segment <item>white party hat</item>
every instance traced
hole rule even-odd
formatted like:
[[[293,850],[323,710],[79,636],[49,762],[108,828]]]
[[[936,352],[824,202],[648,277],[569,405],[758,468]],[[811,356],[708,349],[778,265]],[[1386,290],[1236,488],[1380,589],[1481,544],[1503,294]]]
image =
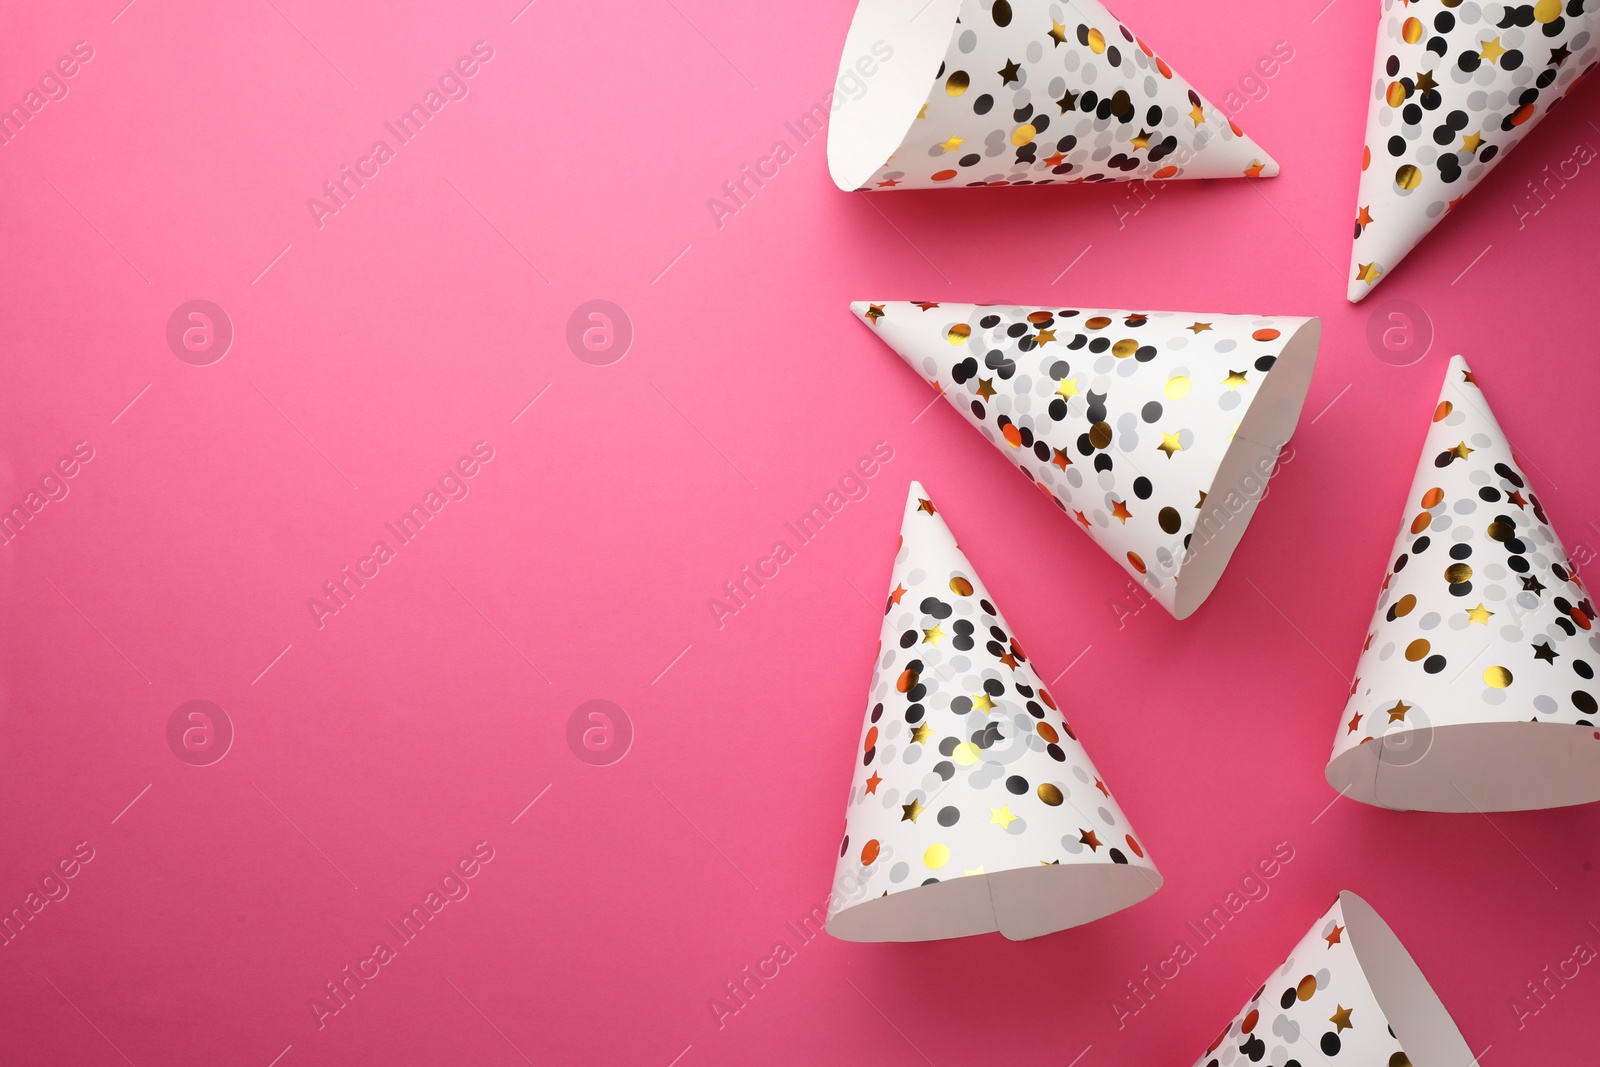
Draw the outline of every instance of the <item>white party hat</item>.
[[[1011,940],[1034,937],[1088,922],[1139,902],[1162,886],[1161,876],[1005,620],[921,484],[911,483],[853,777],[826,929],[835,936],[852,941],[918,941],[998,931]]]
[[[1278,164],[1096,0],[929,0],[926,4],[892,0],[860,0],[845,43],[828,132],[829,167],[835,183],[846,191],[1019,185],[1130,180],[1275,176]]]
[[[1298,418],[1310,381],[1321,327],[1318,319],[889,301],[853,304],[851,308],[1164,607],[1179,619],[1189,616],[1211,592],[1244,532]]]
[[[1595,608],[1463,358],[1451,360],[1410,492],[1406,510],[1326,772],[1329,783],[1355,799],[1390,808],[1441,811],[1523,810],[1600,800],[1600,687],[1594,680],[1600,653]]]
[[[1538,0],[1532,3],[1482,4],[1448,0],[1383,0],[1378,29],[1347,297],[1358,302],[1528,134],[1600,57],[1600,5],[1590,0]]]
[[[1361,897],[1345,890],[1296,947],[1286,962],[1267,980],[1199,1060],[1195,1067],[1222,1067],[1227,1064],[1298,1064],[1302,1067],[1472,1067],[1477,1061],[1414,960],[1382,918]]]

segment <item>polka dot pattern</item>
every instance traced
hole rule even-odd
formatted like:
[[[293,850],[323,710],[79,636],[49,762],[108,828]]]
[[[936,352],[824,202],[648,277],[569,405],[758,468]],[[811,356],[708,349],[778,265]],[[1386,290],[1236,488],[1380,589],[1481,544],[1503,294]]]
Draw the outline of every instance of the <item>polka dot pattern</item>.
[[[1290,1067],[1368,1067],[1409,1063],[1357,959],[1341,896],[1304,937],[1281,967],[1260,987],[1196,1063],[1196,1067]]]
[[[1128,865],[1144,869],[1148,877],[1129,880],[1129,905],[1160,886],[1160,875],[1061,710],[921,484],[912,483],[885,611],[860,748],[867,760],[856,763],[847,812],[846,838],[871,844],[867,854],[847,848],[839,861],[830,920],[842,911],[945,881],[1042,866]]]
[[[1590,0],[1541,0],[1535,3],[1480,3],[1475,0],[1383,0],[1370,93],[1369,113],[1350,268],[1349,300],[1360,301],[1505,156],[1600,58],[1600,5]]]
[[[994,305],[889,302],[853,305],[858,314],[1077,526],[1085,531],[1152,597],[1177,615],[1177,591],[1189,556],[1212,542],[1263,494],[1280,441],[1247,441],[1236,434],[1304,319]],[[1243,445],[1266,458],[1223,486],[1218,477],[1231,453]]]
[[[922,108],[885,164],[858,187],[871,190],[994,186],[1276,175],[1277,164],[1096,0],[1010,4],[1002,0],[965,0],[951,29],[948,49]]]
[[[1593,679],[1600,662],[1600,636],[1594,605],[1464,359],[1452,358],[1418,466],[1333,752],[1334,758],[1375,740],[1404,741],[1404,736],[1454,724],[1537,721],[1593,727],[1600,688]],[[1411,773],[1424,773],[1428,765],[1424,758]]]

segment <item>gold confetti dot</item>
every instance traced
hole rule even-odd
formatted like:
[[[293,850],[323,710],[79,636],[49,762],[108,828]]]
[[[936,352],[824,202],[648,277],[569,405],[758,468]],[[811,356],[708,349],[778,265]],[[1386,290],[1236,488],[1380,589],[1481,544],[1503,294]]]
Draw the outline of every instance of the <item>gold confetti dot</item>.
[[[1395,184],[1400,188],[1408,191],[1416,189],[1420,184],[1422,175],[1418,167],[1409,163],[1398,168],[1395,177]]]
[[[1432,421],[1437,422],[1441,421],[1449,415],[1453,410],[1453,404],[1448,400],[1440,402],[1436,409]]]
[[[1444,574],[1446,581],[1453,585],[1469,581],[1472,577],[1473,573],[1471,566],[1463,562],[1458,562],[1452,564],[1445,569]]]
[[[1414,519],[1410,526],[1410,532],[1413,534],[1419,534],[1428,528],[1432,521],[1432,517],[1431,513],[1425,511],[1419,513]]]
[[[1486,531],[1490,538],[1498,542],[1507,542],[1515,537],[1515,529],[1510,523],[1495,521],[1490,524]]]
[[[1178,400],[1187,396],[1191,388],[1191,381],[1189,377],[1184,375],[1175,375],[1168,380],[1164,388],[1165,396],[1169,399]]]
[[[1048,806],[1059,806],[1063,801],[1063,794],[1057,786],[1049,783],[1044,783],[1038,786],[1037,793],[1041,801]]]
[[[1561,15],[1562,7],[1560,0],[1540,0],[1534,6],[1533,13],[1536,20],[1542,24],[1547,24],[1553,22]]]
[[[1317,989],[1316,978],[1312,975],[1307,975],[1300,980],[1296,988],[1296,997],[1303,1002],[1309,1000],[1315,993]]]
[[[1137,351],[1138,343],[1135,339],[1126,338],[1116,342],[1112,347],[1111,351],[1116,358],[1125,358],[1132,355]]]
[[[1158,523],[1163,532],[1169,534],[1175,534],[1181,529],[1181,516],[1175,508],[1168,506],[1162,508],[1158,514]]]
[[[1112,429],[1108,423],[1102,421],[1092,425],[1088,435],[1092,446],[1097,449],[1104,449],[1111,443],[1113,436]]]
[[[1408,594],[1399,599],[1394,606],[1393,610],[1395,617],[1402,617],[1410,613],[1415,608],[1417,601],[1415,596]]]
[[[924,853],[923,860],[926,867],[933,870],[942,869],[950,860],[950,851],[948,846],[941,843],[936,843],[928,848]]]
[[[1430,652],[1430,643],[1425,639],[1417,639],[1408,644],[1405,650],[1405,657],[1408,661],[1415,662],[1424,658]]]
[[[1424,34],[1424,25],[1417,17],[1408,17],[1402,27],[1402,37],[1408,44],[1416,44]]]
[[[1501,689],[1508,688],[1512,681],[1512,673],[1503,666],[1492,666],[1483,671],[1483,681],[1492,688]]]
[[[961,596],[970,596],[974,592],[974,588],[968,580],[961,576],[957,576],[950,579],[949,586],[954,593]]]
[[[1015,146],[1023,146],[1032,142],[1037,134],[1035,126],[1026,123],[1016,127],[1011,136],[1011,143]]]
[[[958,97],[966,92],[970,84],[970,79],[967,72],[958,70],[948,77],[945,88],[948,95],[952,97]]]
[[[951,345],[960,345],[966,342],[971,334],[971,327],[964,323],[959,323],[949,328],[946,338]]]
[[[970,766],[976,764],[981,757],[981,752],[976,744],[969,742],[963,742],[954,748],[951,757],[956,764],[963,766]]]
[[[1094,330],[1098,330],[1103,329],[1112,323],[1112,319],[1104,316],[1095,316],[1086,320],[1084,325],[1087,329]]]
[[[1407,95],[1405,87],[1400,81],[1393,81],[1387,88],[1385,98],[1390,107],[1400,107],[1405,101]]]
[[[1050,724],[1043,722],[1036,723],[1036,731],[1040,737],[1048,743],[1053,744],[1059,742],[1059,735],[1055,729]]]
[[[1106,48],[1106,44],[1104,36],[1098,29],[1090,29],[1087,36],[1087,40],[1088,46],[1095,55],[1103,54]]]

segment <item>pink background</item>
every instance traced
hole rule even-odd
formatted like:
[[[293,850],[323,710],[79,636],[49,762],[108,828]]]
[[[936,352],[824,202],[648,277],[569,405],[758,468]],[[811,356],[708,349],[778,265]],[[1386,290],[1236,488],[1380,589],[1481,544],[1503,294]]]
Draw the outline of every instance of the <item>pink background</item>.
[[[1342,299],[1376,17],[1369,0],[1289,5],[1122,0],[1118,14],[1218,104],[1283,40],[1295,54],[1235,117],[1283,166],[1278,180],[1170,184],[1145,203],[1125,187],[856,196],[832,188],[821,138],[802,146],[785,127],[829,92],[852,2],[782,7],[706,0],[361,5],[95,0],[0,14],[0,102],[13,102],[80,39],[95,55],[0,154],[3,507],[12,507],[81,439],[95,456],[0,554],[8,614],[0,753],[0,906],[15,908],[81,840],[95,856],[0,954],[0,1061],[31,1064],[668,1063],[1190,1063],[1343,887],[1365,894],[1404,939],[1487,1065],[1571,1060],[1589,1048],[1600,973],[1585,969],[1520,1028],[1511,999],[1597,934],[1596,807],[1492,817],[1389,813],[1334,799],[1321,773],[1447,356],[1465,352],[1576,558],[1597,543],[1592,296],[1600,176],[1585,168],[1532,216],[1525,183],[1599,139],[1594,85],[1582,86],[1360,307]],[[788,930],[827,895],[901,504],[910,478],[924,480],[1047,679],[1063,702],[1168,881],[1152,900],[1087,927],[1017,945],[994,936],[910,946],[801,942]],[[947,299],[1324,316],[1320,362],[1293,451],[1214,597],[1186,624],[1132,600],[1123,573],[972,434],[914,375],[846,311],[859,298]],[[495,450],[470,487],[320,630],[306,604],[479,440]],[[320,230],[305,204],[480,39],[495,53],[445,109]],[[895,459],[720,630],[707,603],[881,439]],[[322,1026],[308,1004],[480,840],[495,851],[469,888]],[[1281,841],[1295,852],[1268,888],[1121,1028],[1110,1003]],[[166,348],[167,316],[194,297],[222,305],[237,335],[221,362],[191,367]],[[621,362],[592,367],[568,351],[567,316],[597,297],[624,307],[636,336]],[[568,714],[594,697],[623,707],[636,735],[621,762],[591,767],[568,750]],[[192,698],[225,708],[237,735],[221,762],[191,767],[167,747],[167,718]],[[1400,368],[1368,346],[1367,323],[1391,299],[1415,301],[1438,333],[1425,359]],[[782,138],[796,157],[719,229],[706,201]],[[709,1002],[782,939],[796,956],[719,1027]]]

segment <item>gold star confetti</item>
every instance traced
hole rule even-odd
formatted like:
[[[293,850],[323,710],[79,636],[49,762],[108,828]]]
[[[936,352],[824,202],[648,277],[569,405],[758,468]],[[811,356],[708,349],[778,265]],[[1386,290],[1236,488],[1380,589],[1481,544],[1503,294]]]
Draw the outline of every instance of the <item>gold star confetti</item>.
[[[1475,133],[1464,135],[1462,149],[1470,153],[1475,153],[1482,143],[1483,138],[1480,131]]]
[[[972,706],[974,709],[984,711],[986,714],[995,707],[993,700],[986,692],[975,695],[972,699]]]
[[[914,743],[925,744],[933,735],[933,731],[926,722],[918,724],[911,732],[910,737]]]
[[[1080,828],[1080,843],[1089,845],[1092,851],[1096,851],[1100,847],[1101,843],[1094,831]]]
[[[1337,1032],[1353,1028],[1350,1018],[1353,1009],[1345,1008],[1339,1004],[1335,1013],[1331,1016],[1329,1021],[1335,1024],[1337,1028]]]
[[[923,629],[924,639],[923,643],[929,643],[937,646],[940,640],[947,635],[940,624],[936,623],[934,627],[930,629]]]
[[[993,378],[989,379],[980,379],[977,394],[986,400],[997,393],[992,384]]]
[[[997,73],[1003,78],[1003,85],[1008,85],[1014,82],[1020,81],[1020,66],[1014,61],[1008,60],[1007,64]]]
[[[1183,450],[1180,440],[1180,434],[1172,434],[1162,433],[1162,443],[1156,447],[1161,451],[1170,459],[1175,452]]]
[[[1075,109],[1078,95],[1080,95],[1067,90],[1059,100],[1055,101],[1059,107],[1061,114],[1065,114],[1070,111]]]
[[[963,871],[964,876],[971,876],[982,875],[986,873],[983,865],[979,865],[977,868]]]
[[[1113,505],[1112,513],[1124,526],[1131,515],[1123,500],[1116,500]]]
[[[1370,285],[1375,282],[1382,272],[1376,265],[1375,261],[1371,263],[1358,265],[1357,280],[1364,282]]]
[[[1034,340],[1037,345],[1041,345],[1056,340],[1056,335],[1054,329],[1041,329],[1038,333]]]
[[[880,304],[871,304],[868,309],[867,316],[874,324],[885,315],[884,306]]]
[[[1415,91],[1418,93],[1426,92],[1437,88],[1437,83],[1433,76],[1432,70],[1420,73],[1416,77]]]
[[[1534,651],[1534,658],[1540,660],[1553,664],[1558,655],[1551,647],[1547,640],[1538,645],[1531,646]]]
[[[1058,385],[1056,393],[1064,398],[1070,398],[1079,394],[1079,387],[1075,378],[1068,378],[1062,380]]]
[[[1222,384],[1226,385],[1231,391],[1236,389],[1241,385],[1248,384],[1246,372],[1230,369],[1228,375],[1222,380]]]
[[[1194,322],[1189,328],[1194,335],[1212,330],[1212,323],[1206,322]]]
[[[1398,700],[1394,707],[1387,709],[1390,722],[1400,721],[1404,721],[1407,713],[1412,707]]]
[[[936,509],[931,500],[919,498],[918,510],[926,513],[931,516],[936,513]]]
[[[1199,104],[1195,104],[1188,113],[1195,128],[1199,126],[1204,122],[1204,112]]]
[[[1533,592],[1536,594],[1542,592],[1546,588],[1536,577],[1530,576],[1522,579],[1523,590]]]
[[[1480,58],[1487,62],[1493,63],[1508,50],[1500,44],[1500,37],[1497,36],[1481,43],[1479,53]]]
[[[1468,609],[1466,613],[1472,622],[1480,623],[1487,626],[1488,621],[1495,613],[1489,610],[1481,603],[1475,607]]]
[[[1056,22],[1052,19],[1052,27],[1048,34],[1054,43],[1053,47],[1065,43],[1067,39],[1066,35],[1067,31],[1066,25]]]
[[[917,821],[917,817],[927,809],[914,799],[910,804],[901,805],[902,811],[902,819],[899,821],[910,821],[914,823]]]
[[[1010,823],[1019,817],[1011,812],[1008,804],[997,808],[990,808],[991,814],[990,824],[1001,826],[1003,829],[1009,827]]]
[[[1464,460],[1475,450],[1465,445],[1464,440],[1452,448],[1448,450],[1455,458]]]
[[[953,151],[959,147],[966,139],[959,136],[952,136],[944,142],[941,142],[939,146],[946,151]]]
[[[1146,130],[1141,126],[1140,132],[1131,139],[1131,145],[1134,150],[1150,148],[1149,141],[1153,134]]]

